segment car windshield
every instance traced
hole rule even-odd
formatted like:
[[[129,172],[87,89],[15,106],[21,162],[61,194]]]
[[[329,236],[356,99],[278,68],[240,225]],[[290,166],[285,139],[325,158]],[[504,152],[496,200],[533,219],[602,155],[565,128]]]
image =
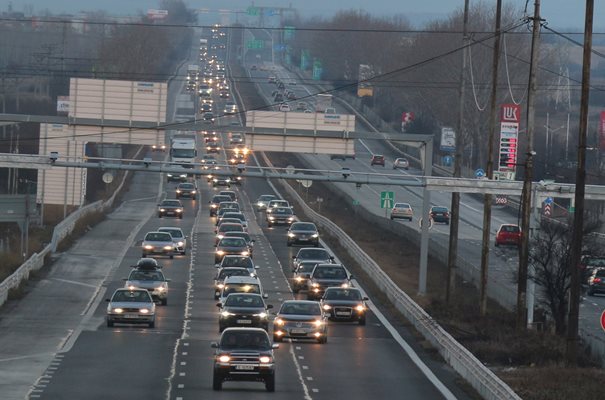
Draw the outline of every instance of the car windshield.
[[[272,200],[270,203],[271,207],[277,207],[282,206],[286,207],[289,206],[288,202],[283,200]]]
[[[322,249],[301,249],[298,254],[296,258],[303,259],[313,259],[324,260],[329,259],[329,254],[326,250]]]
[[[406,203],[396,203],[394,207],[395,208],[410,208],[410,205]]]
[[[326,279],[346,279],[347,275],[345,269],[341,267],[334,267],[329,266],[325,267],[316,268],[313,274],[313,278]]]
[[[243,226],[239,224],[225,223],[221,225],[219,229],[219,233],[230,231],[243,231]],[[239,240],[243,241],[243,239],[237,238],[232,238],[232,240]]]
[[[182,238],[183,236],[183,234],[181,230],[179,229],[160,229],[160,232],[165,232],[170,234],[172,238]]]
[[[310,303],[294,302],[288,302],[283,304],[279,313],[281,314],[302,315],[321,315],[321,311],[318,303],[308,302]]]
[[[132,271],[129,277],[129,280],[148,281],[163,281],[165,280],[162,272],[158,271],[145,271],[135,270],[137,271]]]
[[[310,223],[295,223],[291,225],[291,230],[311,231],[316,231],[316,228],[314,224]]]
[[[315,267],[318,264],[314,262],[308,262],[306,263],[301,263],[299,267],[298,272],[304,272],[308,273],[312,272]]]
[[[245,221],[246,220],[244,215],[240,213],[230,212],[228,212],[223,215],[224,218],[230,218],[237,219],[241,221]]]
[[[161,206],[166,207],[180,207],[181,205],[182,204],[178,201],[170,200],[166,200],[161,203]]]
[[[227,217],[227,214],[229,213],[224,213],[221,219],[220,220],[219,225],[221,225],[225,223],[238,223],[238,225],[241,221],[240,219]]]
[[[152,302],[151,298],[147,290],[140,290],[130,291],[122,290],[114,293],[114,294],[111,300],[113,302]]]
[[[225,256],[220,266],[227,267],[238,267],[253,268],[254,266],[251,257],[237,256]]]
[[[223,296],[227,296],[233,293],[251,293],[260,294],[260,288],[258,284],[240,283],[232,283],[225,286],[223,290]]]
[[[238,237],[243,239],[247,242],[250,242],[251,239],[248,233],[244,232],[232,231],[228,232],[227,231],[225,237]]]
[[[273,210],[273,214],[291,215],[292,214],[292,210],[291,209],[282,207],[278,207]]]
[[[518,233],[520,230],[518,226],[510,225],[506,225],[502,226],[502,232],[513,233]]]
[[[225,302],[225,306],[248,307],[264,307],[262,298],[258,295],[231,294],[227,298]]]
[[[361,301],[361,295],[358,290],[344,289],[339,289],[329,288],[324,295],[324,299],[329,300],[342,300]]]
[[[240,330],[236,331],[227,331],[223,333],[220,343],[220,348],[223,350],[229,350],[243,348],[241,349],[271,350],[271,344],[265,331],[243,331]]]
[[[145,241],[172,241],[172,237],[169,233],[157,232],[151,232],[153,233],[148,233],[145,238]]]
[[[180,184],[179,187],[181,189],[193,189],[194,187],[194,185],[189,183],[182,183],[184,184]]]
[[[219,205],[220,209],[239,209],[239,204],[235,202],[229,201],[225,201],[227,202],[221,202]],[[229,196],[225,196],[228,197],[230,200]]]
[[[222,239],[221,240],[218,246],[227,247],[244,247],[246,246],[246,242],[242,239],[240,238],[226,237]]]
[[[227,202],[231,200],[229,196],[221,195],[215,195],[212,199],[212,203],[216,203]]]
[[[448,210],[448,209],[444,207],[433,207],[432,210],[434,212],[441,212],[441,213],[449,211]]]
[[[245,268],[225,268],[221,269],[217,277],[218,280],[223,280],[228,277],[233,276],[250,276],[250,272]]]

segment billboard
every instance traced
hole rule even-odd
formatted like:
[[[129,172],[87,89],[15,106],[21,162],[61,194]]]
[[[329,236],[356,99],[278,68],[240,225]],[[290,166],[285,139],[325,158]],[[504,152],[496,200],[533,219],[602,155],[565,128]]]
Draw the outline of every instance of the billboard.
[[[148,9],[147,13],[147,17],[152,20],[163,20],[167,18],[168,16],[168,10]]]
[[[60,115],[67,115],[69,111],[69,96],[57,96],[57,113]]]
[[[350,132],[355,130],[355,115],[345,114],[304,113],[293,112],[255,111],[246,111],[246,127],[255,129],[262,128],[270,128],[286,130],[333,131],[341,132],[346,131]]]
[[[373,86],[370,80],[375,76],[375,72],[373,67],[369,65],[361,64],[360,63],[358,71],[358,86],[357,93],[358,97],[363,97],[367,96],[370,97],[374,95]]]
[[[443,127],[441,131],[441,135],[440,148],[441,151],[454,152],[456,148],[456,135],[454,129],[450,127]]]
[[[519,129],[521,114],[521,109],[519,105],[513,104],[505,104],[501,106],[500,121],[500,132],[499,153],[498,172],[501,180],[504,177],[509,180],[513,180],[515,175],[517,160],[518,138]]]

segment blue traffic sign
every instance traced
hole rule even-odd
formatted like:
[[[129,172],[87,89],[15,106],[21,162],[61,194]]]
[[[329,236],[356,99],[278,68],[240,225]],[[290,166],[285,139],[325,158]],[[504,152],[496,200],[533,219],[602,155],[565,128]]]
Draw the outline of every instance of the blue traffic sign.
[[[443,164],[448,167],[452,165],[453,163],[453,157],[451,155],[447,155],[443,157]]]
[[[544,204],[550,205],[551,204],[555,201],[554,200],[552,197],[548,197],[544,200]]]
[[[475,174],[476,178],[481,178],[485,176],[485,171],[483,169],[479,168],[475,171]]]

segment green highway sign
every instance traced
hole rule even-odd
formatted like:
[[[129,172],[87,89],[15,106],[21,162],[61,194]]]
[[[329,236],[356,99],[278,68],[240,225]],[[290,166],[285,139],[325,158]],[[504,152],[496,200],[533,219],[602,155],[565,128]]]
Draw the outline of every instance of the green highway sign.
[[[356,206],[361,204],[360,203],[358,200],[353,200],[353,203],[352,204]]]
[[[248,40],[246,44],[248,49],[263,49],[264,47],[264,41],[262,40],[255,39],[253,40]]]
[[[390,191],[389,192],[385,191],[383,191],[382,193],[381,191],[380,202],[381,208],[385,209],[387,208],[391,208],[393,207],[394,199],[394,192]]]

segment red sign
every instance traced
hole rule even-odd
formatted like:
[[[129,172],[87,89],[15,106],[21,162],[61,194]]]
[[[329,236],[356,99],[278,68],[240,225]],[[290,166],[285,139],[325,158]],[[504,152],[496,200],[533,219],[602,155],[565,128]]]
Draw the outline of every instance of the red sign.
[[[600,113],[600,119],[599,130],[600,144],[600,149],[601,151],[605,151],[605,111]]]
[[[414,119],[414,113],[412,112],[403,112],[402,115],[402,121],[403,123],[407,123],[413,121]]]
[[[501,122],[513,122],[520,123],[521,109],[520,105],[512,104],[505,104],[501,106]]]
[[[601,323],[601,327],[602,327],[604,331],[605,329],[605,310],[604,310],[601,315],[600,321]]]

